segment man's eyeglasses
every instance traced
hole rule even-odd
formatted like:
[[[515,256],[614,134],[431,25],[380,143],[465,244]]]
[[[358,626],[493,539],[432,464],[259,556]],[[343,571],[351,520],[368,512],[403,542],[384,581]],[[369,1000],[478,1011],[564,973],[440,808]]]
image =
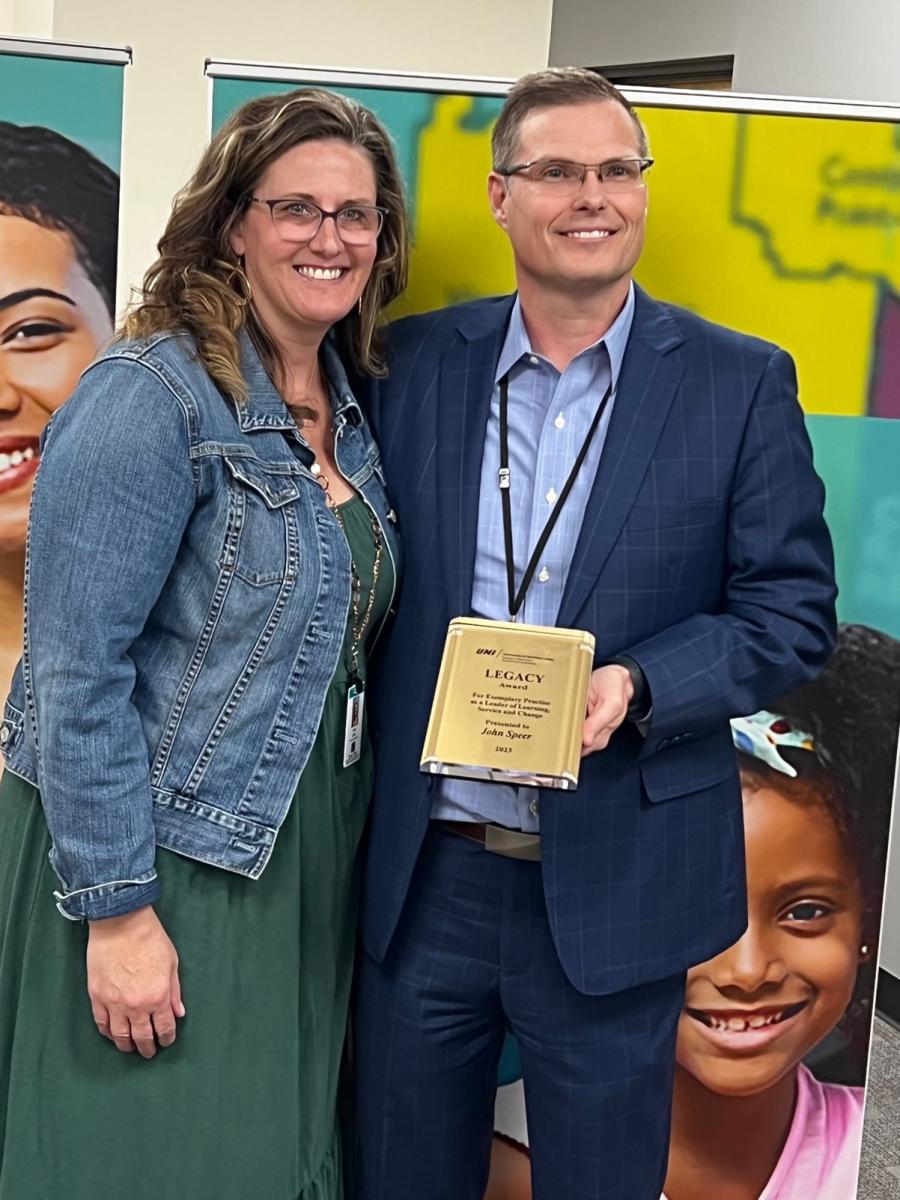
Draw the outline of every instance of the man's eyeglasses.
[[[547,159],[535,160],[507,167],[496,168],[498,174],[508,177],[518,175],[548,190],[567,195],[576,193],[584,184],[589,171],[595,172],[601,184],[609,191],[626,191],[643,185],[643,174],[653,163],[654,159],[634,157],[611,160],[597,164],[587,164],[564,160]]]
[[[295,243],[303,243],[313,240],[326,217],[333,219],[339,237],[346,245],[364,245],[375,241],[380,233],[387,210],[379,206],[365,205],[348,205],[334,212],[325,210],[308,200],[287,198],[279,199],[266,199],[250,196],[249,201],[265,205],[269,210],[274,227],[284,241]]]

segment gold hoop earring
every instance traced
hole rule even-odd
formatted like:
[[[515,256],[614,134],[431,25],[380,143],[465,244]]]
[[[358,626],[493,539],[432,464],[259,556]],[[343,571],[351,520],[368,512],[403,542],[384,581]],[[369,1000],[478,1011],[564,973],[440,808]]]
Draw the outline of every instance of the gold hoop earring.
[[[251,284],[244,270],[242,260],[239,260],[232,264],[232,269],[228,281],[230,286],[235,279],[238,285],[237,289],[241,306],[245,308],[252,300],[253,296]]]
[[[362,299],[362,293],[358,299],[357,305],[358,313],[361,317],[362,313],[363,302]]]

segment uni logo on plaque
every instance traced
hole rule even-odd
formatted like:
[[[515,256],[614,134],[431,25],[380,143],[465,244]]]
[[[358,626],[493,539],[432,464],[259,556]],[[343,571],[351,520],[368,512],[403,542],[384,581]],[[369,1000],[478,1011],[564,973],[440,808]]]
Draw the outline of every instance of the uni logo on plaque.
[[[420,765],[423,772],[474,779],[571,790],[577,787],[581,757],[582,731],[595,647],[594,635],[584,631],[473,618],[456,618],[450,622]]]

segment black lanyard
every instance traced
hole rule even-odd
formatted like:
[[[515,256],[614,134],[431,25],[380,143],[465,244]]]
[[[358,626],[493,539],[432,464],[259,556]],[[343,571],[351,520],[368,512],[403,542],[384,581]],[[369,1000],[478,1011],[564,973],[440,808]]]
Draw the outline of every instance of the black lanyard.
[[[519,591],[515,591],[514,562],[508,445],[508,373],[500,381],[499,435],[500,439],[500,466],[498,475],[502,509],[508,592],[508,605],[511,619],[515,619],[521,607],[535,570],[572,488],[613,391],[612,382],[607,388],[598,406],[590,427],[563,488],[539,537],[536,545],[524,571]]]

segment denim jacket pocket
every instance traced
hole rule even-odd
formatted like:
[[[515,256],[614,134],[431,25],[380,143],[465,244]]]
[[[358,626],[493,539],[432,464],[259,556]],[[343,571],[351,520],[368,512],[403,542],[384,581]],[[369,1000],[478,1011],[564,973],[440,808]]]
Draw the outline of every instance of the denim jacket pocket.
[[[229,476],[229,518],[223,555],[223,566],[231,568],[240,579],[254,587],[280,585],[298,573],[300,541],[295,502],[301,498],[300,486],[295,475],[274,470],[254,458],[223,455]]]
[[[8,699],[4,706],[0,728],[0,753],[5,758],[12,756],[23,735],[24,727],[24,713],[18,710]]]
[[[267,465],[251,457],[236,457],[225,455],[224,460],[233,477],[247,486],[260,495],[268,508],[275,509],[299,498],[300,492],[296,479],[293,474],[276,472]]]

